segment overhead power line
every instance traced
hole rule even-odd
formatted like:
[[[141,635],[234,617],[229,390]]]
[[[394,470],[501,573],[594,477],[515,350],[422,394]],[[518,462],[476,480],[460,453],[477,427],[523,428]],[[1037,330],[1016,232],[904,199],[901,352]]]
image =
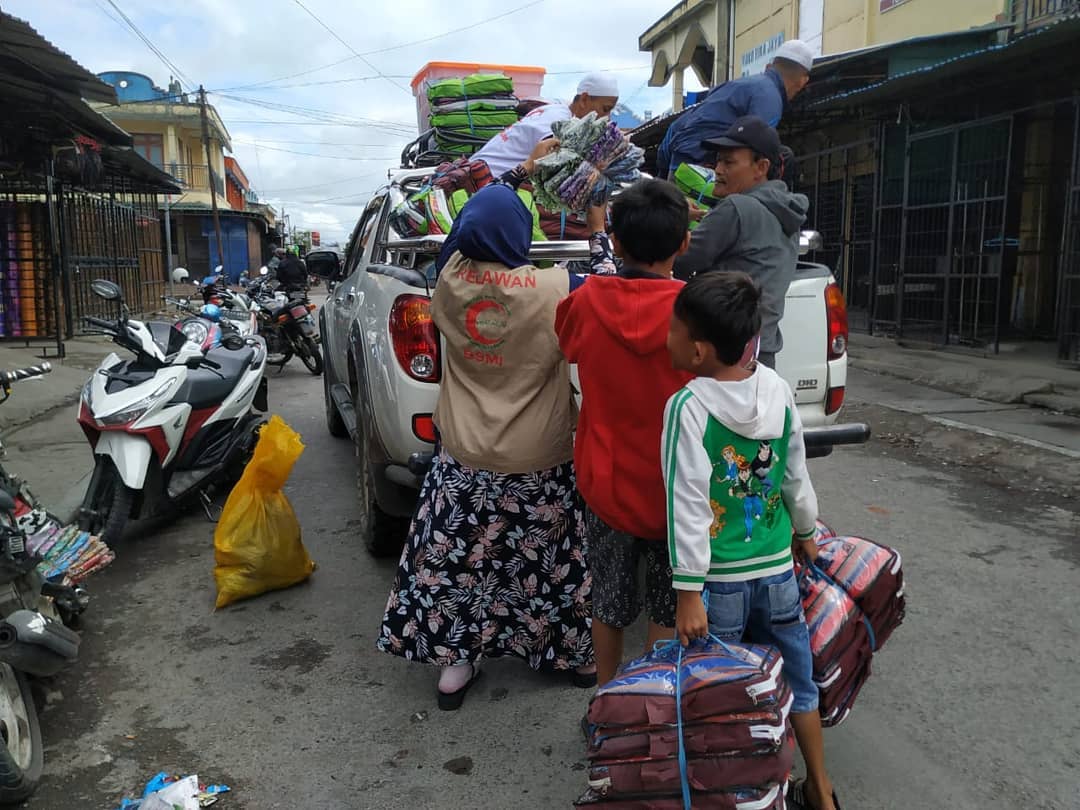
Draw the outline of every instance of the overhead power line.
[[[276,194],[293,193],[299,191],[305,191],[343,183],[347,183],[369,178],[373,176],[381,175],[381,172],[376,174],[368,173],[363,175],[348,177],[307,186],[278,189],[260,190],[260,194]]]
[[[365,161],[391,161],[398,160],[400,156],[363,156],[331,155],[306,152],[284,148],[267,146],[261,143],[252,141],[233,141],[236,143],[243,145],[271,151],[287,153],[296,155],[336,160]]]
[[[142,32],[134,22],[120,7],[114,0],[105,0],[115,11],[129,28],[162,62],[177,78],[187,84],[190,89],[194,90],[195,84],[185,73],[162,52],[147,35]]]
[[[309,120],[305,123],[318,123],[328,125],[346,125],[376,129],[398,136],[414,135],[416,127],[408,123],[351,117],[330,111],[242,97],[219,93],[218,96],[235,102],[265,109],[303,117]]]
[[[489,18],[454,29],[421,39],[364,52],[360,56],[376,55],[432,42],[442,38],[467,31],[488,23],[510,16],[518,12],[544,2],[544,0],[533,0],[530,2]]]
[[[384,75],[382,71],[371,62],[364,57],[303,3],[302,0],[294,0],[294,2],[310,16],[334,38],[373,70],[392,84],[405,92],[410,92],[409,88],[406,87],[390,77]]]
[[[341,147],[374,148],[384,148],[388,145],[385,143],[332,142],[328,142],[320,140],[285,140],[274,138],[263,138],[259,137],[256,142],[261,146],[265,144],[313,145]],[[245,142],[242,138],[239,142]]]
[[[237,124],[256,125],[291,126],[347,127],[369,127],[370,125],[354,122],[335,122],[313,121],[281,120],[257,119],[235,119],[229,118],[229,125]]]
[[[334,203],[343,206],[363,206],[368,203],[375,190],[368,190],[343,195],[316,200],[307,200],[284,198],[269,196],[266,198],[272,202],[278,202],[287,203],[293,205],[317,205],[330,203]],[[356,202],[342,202],[340,201],[356,198]]]
[[[411,76],[398,74],[384,76],[376,75],[283,84],[267,84],[258,86],[252,85],[230,88],[224,88],[215,92],[249,92],[262,91],[269,92],[288,89],[304,88],[345,84],[370,81],[386,78],[409,80]],[[584,69],[546,72],[546,76],[562,76],[583,75],[597,71],[597,67]],[[643,71],[652,70],[650,65],[598,69],[602,72],[620,72]]]
[[[359,57],[369,56],[409,47],[417,44],[430,42],[482,26],[488,23],[511,15],[525,9],[543,2],[545,0],[533,0],[529,3],[491,17],[479,20],[466,26],[437,34],[418,41],[399,44],[365,52],[306,70],[251,84],[235,87],[227,89],[234,91],[251,89],[312,74],[352,61]],[[393,76],[389,78],[400,78],[407,79],[412,78],[407,76]],[[380,73],[379,78],[385,78]]]

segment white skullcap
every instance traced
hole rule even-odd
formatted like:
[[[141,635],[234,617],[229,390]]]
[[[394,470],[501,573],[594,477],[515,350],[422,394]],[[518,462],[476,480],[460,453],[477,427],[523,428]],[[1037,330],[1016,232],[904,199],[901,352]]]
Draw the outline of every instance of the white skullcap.
[[[813,51],[807,43],[797,39],[785,41],[775,52],[773,58],[783,58],[799,65],[809,72],[812,70],[814,55]]]
[[[609,73],[596,72],[587,74],[580,82],[577,88],[577,94],[587,94],[593,97],[603,97],[618,98],[619,92],[617,80]]]

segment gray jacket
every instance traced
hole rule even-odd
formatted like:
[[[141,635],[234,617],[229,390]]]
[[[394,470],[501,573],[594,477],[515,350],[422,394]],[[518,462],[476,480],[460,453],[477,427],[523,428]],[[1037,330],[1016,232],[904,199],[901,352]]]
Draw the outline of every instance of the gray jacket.
[[[742,271],[751,276],[762,290],[762,327],[760,351],[765,354],[779,352],[783,344],[779,328],[788,287],[794,276],[798,257],[798,235],[810,206],[806,195],[790,192],[784,182],[772,179],[743,194],[732,194],[721,200],[692,233],[689,250],[675,262],[674,277],[686,280],[700,272],[715,270]]]

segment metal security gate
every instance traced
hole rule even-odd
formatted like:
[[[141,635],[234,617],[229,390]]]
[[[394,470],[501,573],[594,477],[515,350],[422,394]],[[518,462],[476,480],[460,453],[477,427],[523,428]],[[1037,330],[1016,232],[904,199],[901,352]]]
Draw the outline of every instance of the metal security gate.
[[[900,227],[895,285],[889,292],[894,296],[898,335],[911,339],[944,344],[998,348],[1002,315],[1002,269],[1005,247],[1005,224],[1013,118],[1004,116],[907,136],[902,204],[883,215],[881,231],[895,233],[897,213]],[[893,259],[894,252],[882,251]]]
[[[82,315],[94,315],[100,317],[111,316],[115,311],[114,306],[92,294],[90,285],[93,280],[102,278],[114,281],[122,287],[128,307],[135,313],[151,312],[160,306],[160,297],[165,291],[165,278],[161,240],[161,228],[155,195],[151,193],[93,192],[69,188],[62,191],[61,239],[65,271],[68,334],[83,331]]]
[[[847,299],[850,323],[853,329],[870,331],[874,296],[874,202],[877,196],[877,162],[874,139],[867,139],[800,157],[797,190],[807,195],[810,201],[810,208],[806,227],[818,231],[822,237],[822,249],[811,253],[807,259],[829,266],[837,279]]]
[[[1080,99],[1074,105],[1073,154],[1071,177],[1067,194],[1058,300],[1059,359],[1064,362],[1080,365]]]

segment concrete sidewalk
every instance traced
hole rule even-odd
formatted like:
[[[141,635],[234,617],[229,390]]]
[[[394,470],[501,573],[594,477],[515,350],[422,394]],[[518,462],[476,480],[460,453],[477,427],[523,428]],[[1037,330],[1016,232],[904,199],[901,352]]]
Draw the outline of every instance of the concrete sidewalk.
[[[43,357],[43,349],[47,347],[49,356],[55,354],[55,344],[38,345],[0,344],[0,369],[7,370],[41,364],[45,360],[52,365],[52,372],[44,377],[14,383],[11,398],[0,407],[0,435],[26,424],[56,409],[76,402],[82,388],[92,371],[114,347],[107,338],[88,337],[66,341],[66,357],[61,359],[54,356]]]
[[[897,344],[894,340],[853,333],[850,339],[849,356],[852,367],[880,375],[890,376],[931,388],[990,402],[1012,405],[1029,405],[1080,417],[1080,370],[1058,365],[1049,345],[1028,345],[996,355],[906,347]]]

